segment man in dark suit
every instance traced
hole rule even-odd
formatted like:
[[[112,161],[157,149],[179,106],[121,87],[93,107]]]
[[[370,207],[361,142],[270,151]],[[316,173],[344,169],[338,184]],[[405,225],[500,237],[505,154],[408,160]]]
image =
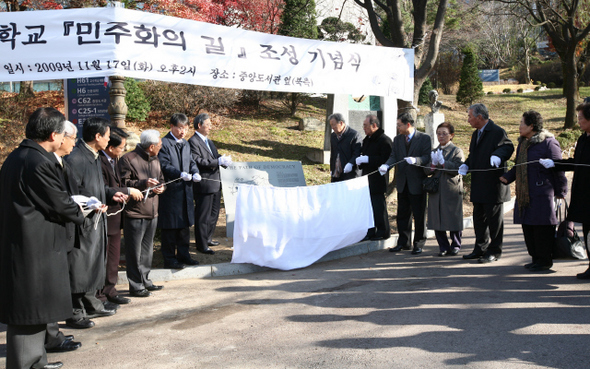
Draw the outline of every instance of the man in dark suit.
[[[502,184],[499,179],[507,171],[506,162],[511,156],[514,151],[514,146],[507,136],[505,130],[498,126],[489,118],[489,114],[485,105],[479,103],[471,106],[468,111],[468,123],[477,130],[472,134],[469,155],[464,164],[459,167],[459,174],[466,175],[469,170],[474,170],[471,174],[471,193],[470,200],[473,204],[473,215],[474,229],[476,237],[474,249],[470,254],[462,256],[465,259],[477,259],[481,263],[488,263],[498,260],[502,252],[503,232],[503,202],[510,200],[510,188]]]
[[[390,155],[392,150],[392,140],[384,133],[379,120],[376,115],[367,115],[363,123],[363,129],[366,135],[362,144],[361,155],[356,159],[356,163],[361,170],[363,175],[376,171],[380,166],[386,162]],[[373,212],[375,227],[369,230],[367,234],[366,239],[378,240],[390,238],[390,227],[388,217],[385,195],[387,188],[387,177],[378,175],[380,173],[373,173],[368,177],[370,194]]]
[[[346,125],[344,118],[339,112],[328,116],[329,123],[333,131],[331,135],[330,169],[331,173],[331,182],[336,182],[354,178],[360,176],[360,171],[356,165],[355,160],[360,155],[361,145],[361,138],[357,131]]]
[[[384,176],[392,165],[396,164],[396,172],[395,176],[398,202],[397,213],[397,224],[399,235],[397,246],[389,249],[390,252],[397,252],[403,249],[407,250],[411,249],[412,216],[414,220],[415,226],[412,255],[420,254],[426,241],[426,217],[427,195],[421,186],[426,175],[420,165],[424,165],[430,160],[431,142],[430,136],[416,130],[412,116],[408,113],[404,113],[398,116],[397,123],[398,134],[394,139],[391,154],[385,164],[379,167],[379,172]]]
[[[97,297],[105,304],[107,300],[113,304],[128,304],[131,300],[121,296],[116,289],[116,285],[118,280],[118,269],[120,257],[121,232],[122,224],[121,205],[118,203],[108,206],[108,214],[113,214],[107,218],[106,278],[104,288],[98,292]],[[118,127],[110,126],[110,138],[106,148],[98,152],[101,164],[103,177],[105,185],[131,196],[134,200],[139,201],[143,199],[143,195],[138,189],[130,187],[126,187],[122,185],[118,165],[119,157],[124,153],[126,146],[127,133]],[[105,305],[108,309],[115,306]]]
[[[219,166],[227,166],[232,164],[231,157],[219,154],[215,145],[208,137],[212,127],[212,123],[208,114],[203,113],[196,116],[194,120],[195,133],[188,141],[191,148],[191,154],[193,159],[196,163],[200,174],[204,180],[200,182],[193,184],[193,192],[195,204],[194,215],[195,217],[194,224],[196,248],[199,252],[207,254],[214,254],[214,251],[208,246],[216,246],[220,243],[212,239],[219,215],[221,195],[221,182],[219,170]]]
[[[166,191],[160,195],[158,226],[161,230],[161,248],[164,259],[164,267],[174,269],[184,269],[184,264],[191,265],[198,265],[197,261],[191,258],[189,251],[190,239],[190,228],[193,224],[194,216],[192,182],[199,182],[201,178],[196,164],[192,158],[189,144],[184,138],[188,130],[188,119],[185,114],[175,113],[170,120],[170,132],[162,140],[162,146],[158,154],[161,167],[166,182],[178,180],[167,185]]]
[[[66,222],[82,224],[84,220],[82,211],[65,190],[57,159],[54,153],[64,140],[64,116],[54,108],[39,108],[32,114],[26,127],[26,139],[8,156],[0,170],[0,322],[7,324],[6,341],[6,369],[50,368],[54,369],[63,366],[62,362],[48,363],[44,343],[47,324],[63,320],[71,316],[72,304],[68,286],[69,282],[67,253],[66,249],[70,243],[67,239]]]

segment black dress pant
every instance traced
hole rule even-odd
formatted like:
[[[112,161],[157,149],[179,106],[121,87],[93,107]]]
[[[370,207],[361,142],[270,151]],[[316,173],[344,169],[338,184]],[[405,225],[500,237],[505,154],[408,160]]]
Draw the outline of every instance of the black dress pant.
[[[177,261],[182,263],[183,262],[192,259],[189,252],[190,238],[190,231],[188,227],[187,228],[171,229],[161,229],[161,248],[165,264],[171,264]]]
[[[397,225],[399,234],[398,245],[403,247],[410,246],[412,226],[412,217],[414,220],[414,235],[413,248],[423,248],[426,241],[426,217],[427,195],[425,192],[417,195],[411,195],[407,187],[403,191],[398,193]]]
[[[218,191],[214,193],[194,193],[195,205],[194,218],[195,224],[194,228],[196,248],[201,251],[206,249],[213,236],[218,219],[220,207],[221,193],[222,192]]]
[[[502,252],[503,234],[503,203],[498,204],[486,203],[473,203],[473,220],[476,239],[475,245],[473,253],[480,255],[491,255],[500,256]]]
[[[385,194],[383,193],[370,193],[371,202],[373,210],[373,214],[375,227],[372,233],[378,236],[382,236],[386,238],[390,237],[390,227],[386,203]]]
[[[65,335],[59,330],[59,326],[57,322],[49,323],[47,325],[45,337],[45,349],[55,348],[61,345],[64,340],[65,342]]]
[[[101,301],[106,301],[107,297],[114,297],[118,295],[118,292],[115,287],[118,281],[118,269],[120,258],[120,254],[121,234],[119,230],[116,234],[108,235],[106,267],[106,274],[105,285],[102,290],[100,290],[97,296]]]
[[[47,326],[47,324],[35,325],[14,325],[8,324],[6,335],[6,369],[19,369],[42,368],[48,363],[44,343]]]
[[[532,262],[540,266],[547,266],[551,267],[553,265],[552,254],[552,249],[555,242],[555,225],[530,225],[522,224],[523,233],[528,253],[532,258]]]

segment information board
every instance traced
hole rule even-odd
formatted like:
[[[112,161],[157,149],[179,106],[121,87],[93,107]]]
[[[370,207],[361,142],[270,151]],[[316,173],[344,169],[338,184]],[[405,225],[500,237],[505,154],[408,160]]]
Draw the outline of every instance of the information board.
[[[75,124],[78,128],[79,137],[81,137],[82,131],[82,126],[85,120],[91,117],[100,117],[109,120],[108,107],[110,103],[109,88],[104,77],[99,77],[95,78],[80,78],[64,80],[64,96],[66,115],[68,120]]]

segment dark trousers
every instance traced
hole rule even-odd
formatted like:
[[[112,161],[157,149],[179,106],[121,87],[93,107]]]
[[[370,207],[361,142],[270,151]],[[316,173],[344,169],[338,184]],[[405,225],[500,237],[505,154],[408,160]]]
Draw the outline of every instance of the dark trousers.
[[[203,250],[207,248],[209,243],[212,239],[218,219],[220,208],[221,192],[220,191],[213,193],[194,193],[195,205],[194,217],[195,225],[194,229],[195,235],[195,241],[197,250]]]
[[[118,269],[120,258],[121,233],[117,232],[116,234],[108,235],[107,249],[106,270],[105,286],[98,292],[97,296],[101,301],[106,301],[107,297],[113,297],[118,295],[118,292],[115,287],[118,281]]]
[[[35,325],[14,325],[8,324],[6,335],[6,369],[19,369],[42,368],[48,363],[46,353],[44,346],[44,342],[47,324]]]
[[[450,243],[446,231],[435,231],[435,235],[439,246],[439,251],[449,251],[452,249],[460,249],[461,247],[462,231],[449,231],[450,235],[451,242]]]
[[[104,307],[102,303],[95,295],[96,291],[89,291],[91,292],[79,293],[73,293],[72,296],[73,314],[71,319],[75,321],[86,317],[87,312],[90,313],[98,311],[102,311]]]
[[[413,216],[415,228],[413,244],[414,248],[422,248],[426,241],[426,217],[427,195],[426,193],[415,195],[410,194],[407,186],[403,192],[398,192],[398,196],[397,225],[399,234],[398,245],[404,247],[409,246],[411,242],[412,218]]]
[[[152,281],[148,278],[152,267],[153,251],[153,241],[157,224],[157,217],[153,219],[144,219],[130,218],[126,217],[124,224],[126,264],[126,272],[129,284],[130,291],[137,291],[142,290],[153,285]]]
[[[189,251],[190,239],[190,231],[188,227],[187,228],[171,229],[161,229],[161,249],[165,264],[170,264],[176,261],[182,262],[191,259]]]
[[[375,227],[368,233],[378,236],[382,236],[386,238],[390,237],[390,227],[387,210],[385,195],[384,193],[370,193],[371,202],[373,210],[373,214]]]
[[[473,253],[480,255],[491,255],[500,256],[502,252],[503,234],[503,204],[477,203],[473,203],[473,221],[476,240]]]
[[[49,349],[58,347],[64,340],[65,342],[65,337],[63,333],[59,330],[59,326],[57,322],[49,323],[47,325],[45,337],[45,349]]]
[[[582,223],[583,229],[583,238],[586,249],[587,255],[590,262],[590,252],[588,242],[588,237],[590,230],[590,223]]]
[[[526,246],[529,254],[532,258],[532,262],[541,266],[553,266],[552,255],[552,250],[555,240],[555,235],[556,225],[530,225],[522,224],[522,228]]]

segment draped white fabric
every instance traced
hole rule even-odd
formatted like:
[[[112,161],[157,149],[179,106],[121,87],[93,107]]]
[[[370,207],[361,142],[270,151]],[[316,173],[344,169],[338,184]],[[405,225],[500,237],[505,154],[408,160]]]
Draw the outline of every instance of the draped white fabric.
[[[309,266],[331,251],[337,250],[360,241],[374,224],[367,177],[363,176],[355,179],[318,186],[302,187],[277,187],[240,185],[237,198],[234,232],[234,248],[232,263],[247,263],[284,270],[289,270]]]

